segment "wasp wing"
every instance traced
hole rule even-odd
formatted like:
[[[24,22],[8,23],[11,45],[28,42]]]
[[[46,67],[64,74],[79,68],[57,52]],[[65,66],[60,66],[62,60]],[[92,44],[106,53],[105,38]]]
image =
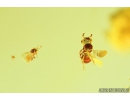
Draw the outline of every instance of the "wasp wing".
[[[95,65],[95,63],[93,57],[89,52],[86,52],[88,56]]]
[[[102,61],[99,60],[95,58],[93,58],[95,63],[95,65],[99,66],[97,67],[102,67],[103,64]]]
[[[102,61],[99,60],[88,52],[86,52],[87,54],[90,58],[93,63],[99,67],[102,67],[103,63],[102,65]]]
[[[29,62],[33,60],[34,58],[33,54],[32,53],[28,54],[24,59],[27,61],[25,62]]]
[[[93,56],[96,57],[97,56],[101,58],[105,56],[107,53],[107,51],[105,50],[93,50]]]
[[[33,53],[28,52],[24,52],[21,56],[23,57],[21,58],[23,58],[27,61],[25,62],[29,62],[33,60],[34,58]]]
[[[24,58],[31,53],[29,52],[25,52],[20,56],[23,58]]]

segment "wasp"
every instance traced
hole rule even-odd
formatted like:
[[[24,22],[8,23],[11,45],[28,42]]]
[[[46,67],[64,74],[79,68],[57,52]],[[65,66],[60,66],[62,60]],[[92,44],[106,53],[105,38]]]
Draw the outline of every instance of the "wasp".
[[[24,52],[21,56],[27,61],[25,62],[29,62],[36,58],[38,50],[43,46],[39,46],[39,44],[36,48],[32,48],[29,52]]]
[[[82,45],[83,43],[83,48],[81,49],[79,53],[80,55],[81,60],[83,64],[83,69],[85,69],[84,64],[86,64],[92,61],[93,63],[94,64],[101,67],[102,65],[102,61],[99,60],[95,57],[100,57],[100,58],[105,56],[107,53],[107,51],[105,50],[93,50],[92,39],[92,34],[88,37],[84,37],[85,33],[82,34],[83,39],[81,41]]]

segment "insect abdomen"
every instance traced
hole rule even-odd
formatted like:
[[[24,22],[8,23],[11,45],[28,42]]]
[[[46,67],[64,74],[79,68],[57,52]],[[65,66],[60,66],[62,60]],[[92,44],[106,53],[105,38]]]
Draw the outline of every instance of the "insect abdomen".
[[[90,59],[83,49],[81,50],[80,51],[80,57],[84,62],[85,63],[89,63],[91,60]]]
[[[89,57],[88,56],[84,56],[84,63],[89,63],[91,61]]]

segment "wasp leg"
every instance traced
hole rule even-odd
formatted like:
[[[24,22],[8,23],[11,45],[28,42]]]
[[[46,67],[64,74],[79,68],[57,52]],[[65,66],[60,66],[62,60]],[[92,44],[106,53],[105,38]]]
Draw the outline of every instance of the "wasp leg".
[[[85,67],[83,62],[83,70],[85,70]]]
[[[82,59],[83,69],[84,71],[85,69],[84,60],[84,56]]]
[[[83,33],[82,36],[84,38],[85,33]]]
[[[80,54],[81,62],[83,65],[83,70],[85,70],[84,61],[84,57],[85,57],[83,49],[81,49],[79,53]]]

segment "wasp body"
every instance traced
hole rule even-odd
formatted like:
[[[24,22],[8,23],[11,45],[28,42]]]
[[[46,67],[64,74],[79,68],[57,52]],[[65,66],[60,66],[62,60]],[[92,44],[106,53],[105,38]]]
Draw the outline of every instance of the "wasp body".
[[[91,40],[92,34],[88,37],[84,37],[84,33],[85,34],[84,32],[82,36],[83,38],[81,41],[82,45],[83,43],[83,48],[81,49],[79,53],[80,55],[81,60],[83,64],[83,70],[84,68],[84,64],[87,63],[91,62],[92,61],[95,65],[102,66],[102,62],[100,60],[96,59],[96,56],[100,57],[104,57],[106,55],[107,51],[105,50],[93,50],[92,39]]]
[[[35,58],[36,58],[38,50],[42,47],[41,46],[37,46],[37,47],[32,49],[28,52],[24,52],[21,56],[27,61],[25,62],[30,62],[31,61]]]

